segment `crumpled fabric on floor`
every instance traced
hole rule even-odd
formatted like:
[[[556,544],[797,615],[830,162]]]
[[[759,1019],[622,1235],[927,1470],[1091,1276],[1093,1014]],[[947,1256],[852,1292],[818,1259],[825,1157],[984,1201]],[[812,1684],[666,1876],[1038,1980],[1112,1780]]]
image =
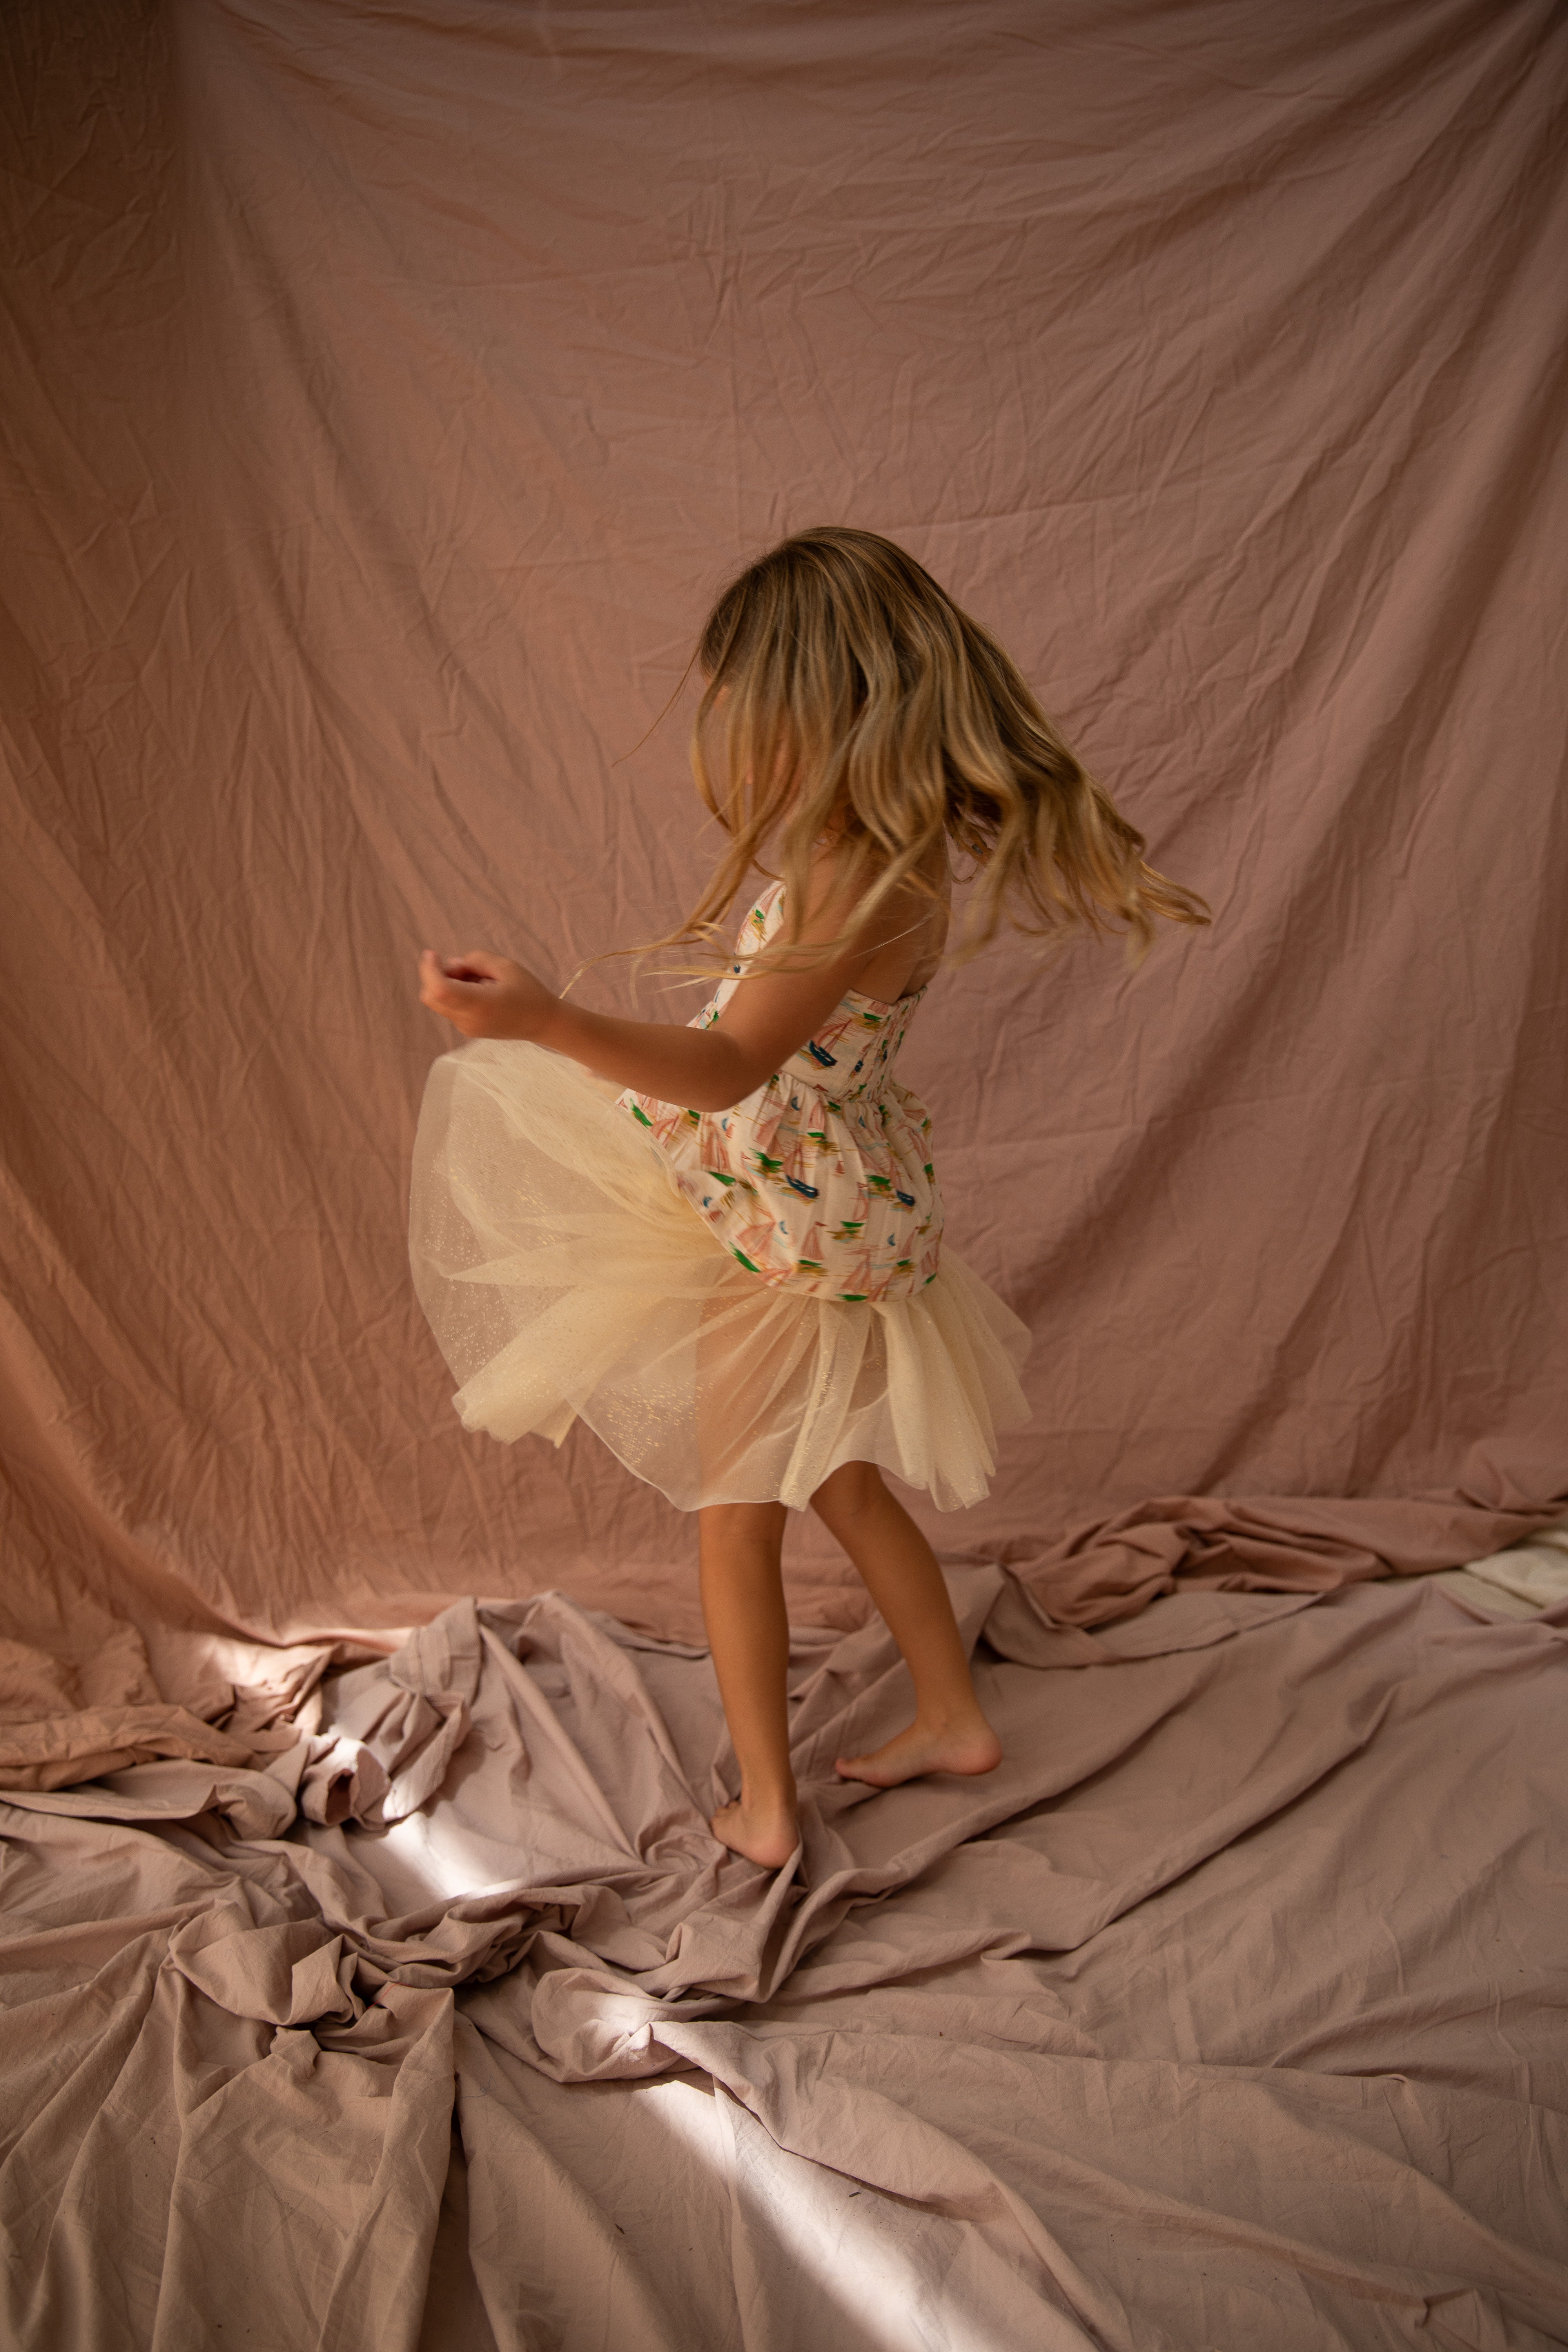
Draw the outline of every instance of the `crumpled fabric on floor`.
[[[727,1854],[706,1834],[731,1760],[708,1660],[556,1596],[454,1606],[385,1657],[336,1660],[328,1643],[245,1767],[181,1754],[69,1787],[6,1792],[0,1960],[0,2212],[13,2249],[4,2327],[22,2352],[217,2341],[242,2318],[256,2342],[384,2347],[743,2347],[743,2352],[1263,2342],[1529,2349],[1560,2342],[1568,2308],[1568,2047],[1560,1959],[1568,1912],[1561,1864],[1568,1632],[1559,1612],[1527,1622],[1476,1622],[1430,1583],[1373,1584],[1318,1598],[1179,1593],[1098,1637],[1094,1656],[1020,1612],[1000,1571],[953,1577],[980,1683],[1007,1748],[996,1775],[879,1792],[833,1780],[830,1759],[886,1734],[909,1691],[886,1636],[873,1629],[797,1641],[792,1664],[794,1750],[805,1794],[804,1884]],[[1004,1651],[1066,1640],[1058,1663],[1024,1663]]]

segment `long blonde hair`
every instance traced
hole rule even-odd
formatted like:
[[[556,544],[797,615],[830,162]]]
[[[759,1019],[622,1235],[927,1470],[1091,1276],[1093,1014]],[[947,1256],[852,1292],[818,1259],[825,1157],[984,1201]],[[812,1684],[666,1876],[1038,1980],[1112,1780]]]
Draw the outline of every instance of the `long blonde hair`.
[[[786,917],[775,949],[751,966],[811,963],[846,949],[898,891],[937,896],[936,853],[944,836],[973,866],[973,886],[951,961],[962,963],[994,939],[1004,921],[1040,944],[1080,929],[1127,931],[1130,961],[1140,961],[1152,941],[1156,918],[1199,926],[1211,920],[1205,903],[1143,862],[1144,843],[1052,726],[1007,655],[906,551],[872,532],[823,526],[790,537],[748,566],[718,598],[694,656],[705,681],[690,750],[697,788],[730,841],[698,904],[654,949],[717,945],[734,894],[754,866],[784,878]],[[840,845],[830,905],[847,917],[839,936],[810,950],[799,945],[814,849],[826,834]]]

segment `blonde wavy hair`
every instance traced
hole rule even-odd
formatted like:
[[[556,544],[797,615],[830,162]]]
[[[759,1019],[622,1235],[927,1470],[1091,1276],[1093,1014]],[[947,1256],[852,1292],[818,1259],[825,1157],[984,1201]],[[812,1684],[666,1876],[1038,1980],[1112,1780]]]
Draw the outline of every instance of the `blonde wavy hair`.
[[[753,866],[785,882],[785,919],[775,946],[749,967],[802,969],[844,950],[900,889],[939,896],[937,849],[945,839],[972,867],[973,888],[950,962],[963,963],[994,940],[1005,922],[1043,947],[1076,930],[1126,930],[1131,963],[1147,954],[1157,918],[1194,926],[1211,921],[1205,902],[1143,861],[1144,843],[1050,723],[1006,653],[904,550],[870,531],[823,526],[790,537],[748,566],[719,596],[693,656],[706,683],[691,738],[692,772],[703,801],[730,838],[701,898],[677,929],[645,950],[727,946],[721,925]],[[839,934],[808,949],[800,942],[814,850],[825,835],[842,846],[828,910],[845,911]]]

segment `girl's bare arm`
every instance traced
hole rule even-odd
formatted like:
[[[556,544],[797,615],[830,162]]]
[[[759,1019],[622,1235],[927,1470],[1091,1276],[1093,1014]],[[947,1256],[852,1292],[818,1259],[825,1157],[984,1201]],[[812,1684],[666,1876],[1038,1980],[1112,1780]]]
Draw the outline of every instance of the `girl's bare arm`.
[[[765,972],[741,981],[716,1024],[703,1031],[675,1024],[634,1021],[585,1011],[555,996],[536,976],[509,959],[477,951],[445,961],[427,949],[420,961],[421,1001],[468,1036],[529,1040],[574,1059],[597,1074],[658,1099],[708,1112],[727,1109],[745,1097],[804,1045],[892,935],[889,925],[878,925],[875,934],[808,972]],[[839,910],[825,911],[819,901],[805,929],[831,939],[843,924]]]

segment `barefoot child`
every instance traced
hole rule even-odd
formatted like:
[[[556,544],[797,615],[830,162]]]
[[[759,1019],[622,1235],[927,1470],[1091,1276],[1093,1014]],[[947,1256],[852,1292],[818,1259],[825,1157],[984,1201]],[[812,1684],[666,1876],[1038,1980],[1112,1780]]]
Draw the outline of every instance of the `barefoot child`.
[[[726,975],[689,1026],[584,1013],[511,961],[485,953],[421,960],[421,999],[474,1042],[433,1067],[416,1149],[411,1247],[419,1295],[456,1376],[463,1422],[509,1441],[531,1431],[559,1441],[580,1416],[640,1475],[699,1517],[702,1609],[742,1785],[711,1822],[717,1839],[761,1864],[782,1867],[798,1843],[784,1694],[788,1641],[780,1567],[786,1509],[811,1507],[850,1556],[900,1648],[915,1689],[914,1720],[876,1753],[837,1760],[839,1774],[885,1787],[926,1772],[985,1773],[999,1762],[933,1551],[882,1480],[885,1470],[951,1509],[986,1493],[996,1431],[1027,1417],[1016,1374],[1028,1341],[1023,1326],[944,1244],[927,1115],[894,1074],[901,1040],[944,954],[953,849],[975,873],[959,958],[992,940],[1004,919],[1034,937],[1121,923],[1146,948],[1156,917],[1202,923],[1203,904],[1142,862],[1142,843],[1055,733],[1005,652],[900,549],[867,532],[821,528],[788,540],[743,572],[710,615],[697,656],[705,684],[692,751],[697,783],[731,844],[696,909],[661,945],[713,948],[721,915],[755,866],[778,874],[748,914]]]

